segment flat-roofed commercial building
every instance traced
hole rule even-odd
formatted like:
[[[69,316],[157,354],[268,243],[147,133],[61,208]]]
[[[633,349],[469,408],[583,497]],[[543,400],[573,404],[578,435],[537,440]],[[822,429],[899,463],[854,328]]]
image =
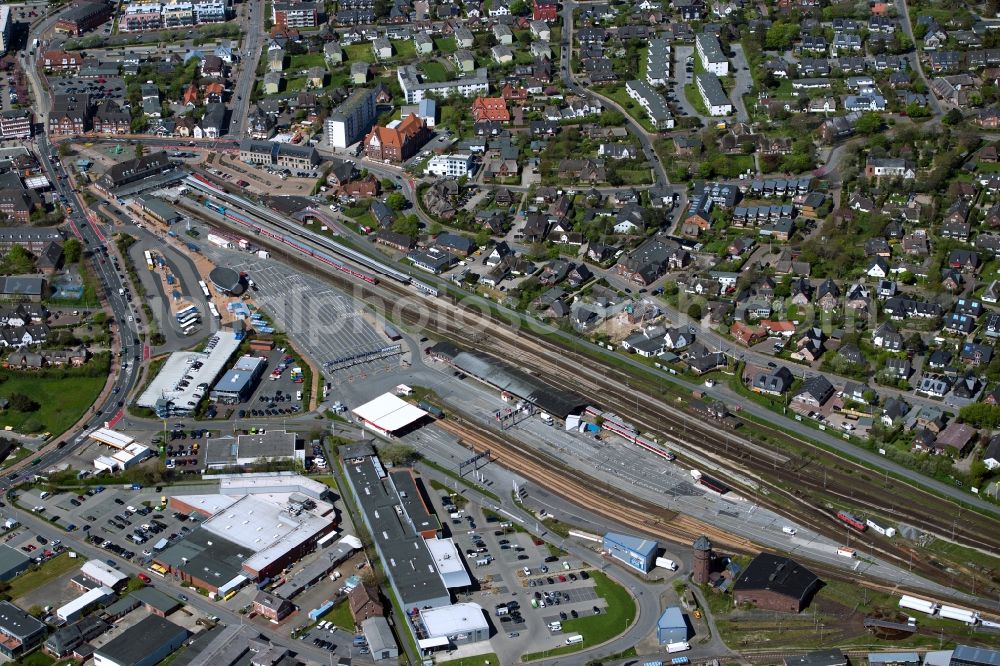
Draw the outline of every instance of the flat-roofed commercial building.
[[[11,659],[15,659],[28,652],[43,641],[47,629],[44,624],[20,608],[7,601],[0,601],[0,652]]]
[[[222,376],[212,389],[210,396],[213,400],[225,404],[236,404],[248,400],[255,389],[267,365],[267,358],[245,355],[239,359],[234,366]]]
[[[150,615],[126,630],[106,644],[96,650],[94,654],[94,666],[153,666],[168,656],[181,646],[188,637],[188,633],[186,629],[156,615]]]

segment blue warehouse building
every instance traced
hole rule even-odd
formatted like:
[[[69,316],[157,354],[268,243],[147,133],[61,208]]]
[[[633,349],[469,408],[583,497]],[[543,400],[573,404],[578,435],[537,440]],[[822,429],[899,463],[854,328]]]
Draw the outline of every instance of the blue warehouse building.
[[[688,637],[688,629],[687,624],[682,612],[679,607],[674,606],[672,607],[667,607],[657,622],[657,637],[660,645],[687,641]]]
[[[614,558],[643,573],[647,573],[652,569],[658,547],[657,541],[623,534],[609,532],[603,536],[603,548]]]

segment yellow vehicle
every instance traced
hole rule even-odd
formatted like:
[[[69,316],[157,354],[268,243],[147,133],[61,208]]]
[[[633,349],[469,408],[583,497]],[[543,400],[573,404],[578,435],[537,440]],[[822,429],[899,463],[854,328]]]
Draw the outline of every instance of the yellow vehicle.
[[[693,614],[696,619],[701,619],[702,617],[702,613],[700,609],[695,609]]]

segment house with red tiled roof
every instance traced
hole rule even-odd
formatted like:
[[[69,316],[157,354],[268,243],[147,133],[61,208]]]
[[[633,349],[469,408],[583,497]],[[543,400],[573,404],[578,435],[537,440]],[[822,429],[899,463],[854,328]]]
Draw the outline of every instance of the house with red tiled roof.
[[[415,114],[410,114],[394,127],[387,127],[375,126],[364,140],[364,147],[366,158],[397,163],[404,161],[417,152],[427,140],[429,133],[423,120]]]
[[[794,323],[790,321],[761,320],[759,323],[762,328],[769,334],[773,335],[790,336],[794,333],[796,328]]]
[[[205,86],[204,95],[207,102],[212,103],[222,103],[225,90],[224,84],[217,82],[213,82]]]
[[[510,114],[507,108],[506,101],[503,97],[477,97],[474,101],[471,108],[473,119],[477,122],[489,121],[502,122],[510,122]]]
[[[184,105],[193,107],[198,105],[199,99],[199,93],[197,85],[192,82],[184,91],[182,100]]]
[[[754,344],[766,335],[762,326],[750,326],[741,322],[735,322],[730,329],[730,333],[735,340],[746,346]]]
[[[558,17],[558,6],[555,2],[551,2],[546,0],[535,0],[533,7],[532,20],[552,21],[556,21]]]

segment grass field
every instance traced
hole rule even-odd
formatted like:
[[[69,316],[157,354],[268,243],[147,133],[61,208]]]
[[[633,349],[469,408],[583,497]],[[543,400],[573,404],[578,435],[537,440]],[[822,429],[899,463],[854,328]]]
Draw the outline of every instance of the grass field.
[[[437,61],[428,61],[420,65],[420,69],[426,81],[431,82],[441,82],[448,81],[450,77],[446,67],[441,63]]]
[[[350,604],[345,600],[335,606],[323,616],[319,618],[322,621],[329,621],[348,632],[353,632],[355,628],[353,617],[350,611]]]
[[[625,631],[635,619],[636,609],[635,601],[626,588],[612,581],[602,572],[591,572],[591,577],[595,583],[595,592],[607,602],[606,610],[601,614],[562,621],[562,634],[568,636],[577,633],[584,637],[582,643],[567,645],[543,652],[530,653],[522,656],[522,662],[579,651],[602,643]]]
[[[442,54],[451,54],[457,51],[457,44],[455,38],[449,37],[437,37],[433,39],[435,49]]]
[[[656,132],[656,130],[649,121],[643,109],[632,99],[628,95],[623,85],[615,90],[611,88],[598,89],[600,93],[613,100],[623,107],[624,110],[646,130],[650,132]]]
[[[11,599],[16,599],[58,577],[70,571],[80,563],[76,560],[70,558],[66,552],[49,560],[34,570],[28,571],[10,581],[10,587],[7,593]]]
[[[323,53],[309,53],[307,54],[294,55],[290,57],[289,70],[302,70],[314,67],[322,67],[325,69],[326,65]]]
[[[454,666],[492,666],[501,664],[499,658],[494,652],[493,653],[478,655],[440,662],[435,662],[439,666],[451,665]]]
[[[698,113],[704,116],[708,116],[708,111],[695,84],[684,84],[684,93],[686,98]]]
[[[9,426],[18,431],[27,432],[49,432],[58,437],[75,423],[94,402],[106,382],[106,377],[84,377],[50,378],[0,370],[0,397],[8,398],[13,394],[18,393],[28,396],[40,405],[36,412],[23,412],[9,410],[0,415],[0,426]]]

